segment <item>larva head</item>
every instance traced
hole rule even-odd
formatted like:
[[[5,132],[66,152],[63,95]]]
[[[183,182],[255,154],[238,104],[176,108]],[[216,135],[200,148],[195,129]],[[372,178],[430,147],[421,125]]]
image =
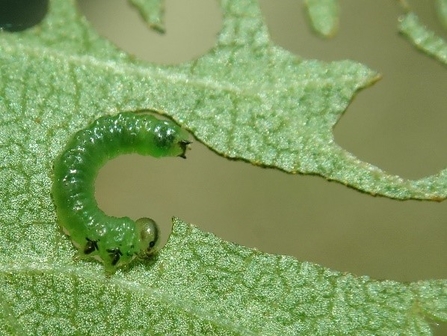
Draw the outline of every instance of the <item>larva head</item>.
[[[141,258],[147,258],[156,251],[156,247],[159,239],[159,231],[158,226],[155,221],[149,218],[141,218],[136,221],[136,227],[139,237],[138,243],[139,247],[138,256]]]
[[[161,121],[154,127],[154,140],[157,146],[160,150],[160,156],[178,156],[186,159],[185,153],[189,144],[192,143],[188,139],[188,135],[187,131],[183,129],[176,124],[170,121]]]

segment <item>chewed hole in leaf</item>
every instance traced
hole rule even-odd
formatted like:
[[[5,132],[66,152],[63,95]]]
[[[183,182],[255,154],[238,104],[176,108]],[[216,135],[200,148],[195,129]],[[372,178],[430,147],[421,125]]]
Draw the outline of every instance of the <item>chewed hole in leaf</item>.
[[[132,55],[144,60],[161,64],[175,64],[189,61],[201,56],[211,49],[216,44],[216,36],[221,28],[222,18],[217,1],[198,0],[188,1],[165,1],[164,16],[160,18],[165,22],[166,31],[163,35],[150,27],[150,23],[145,22],[136,8],[130,6],[126,1],[118,0],[79,0],[78,4],[80,9],[100,35],[109,39],[120,48]]]

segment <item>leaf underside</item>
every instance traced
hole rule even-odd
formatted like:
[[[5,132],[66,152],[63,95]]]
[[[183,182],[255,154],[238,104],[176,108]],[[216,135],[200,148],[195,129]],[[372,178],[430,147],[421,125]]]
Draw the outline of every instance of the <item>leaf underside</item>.
[[[230,158],[245,160],[254,164],[277,168],[290,173],[316,174],[371,194],[400,199],[418,199],[441,200],[447,196],[447,171],[413,181],[390,175],[378,168],[358,159],[335,143],[332,130],[357,91],[374,83],[380,76],[360,63],[345,61],[327,63],[314,60],[304,60],[272,44],[256,1],[245,0],[237,3],[222,1],[224,12],[223,26],[215,47],[197,60],[174,66],[162,66],[136,61],[97,35],[79,15],[70,3],[66,5],[53,1],[48,18],[39,26],[22,34],[2,34],[2,81],[0,89],[3,94],[1,108],[15,115],[25,115],[46,122],[45,131],[31,141],[44,142],[48,137],[47,132],[65,126],[66,132],[60,131],[54,152],[60,151],[62,145],[73,132],[102,114],[148,109],[152,109],[168,115],[192,132],[196,138],[218,153]],[[23,142],[21,132],[9,129],[2,136],[9,142]],[[4,84],[12,82],[16,86],[14,90],[7,90]],[[54,155],[35,159],[52,161]],[[56,105],[59,111],[57,117],[51,116]],[[8,122],[9,117],[4,115],[2,125]],[[64,33],[70,29],[69,40]]]
[[[76,10],[74,1],[53,0],[47,16],[41,24],[23,33],[0,33],[0,207],[1,211],[0,256],[1,334],[123,334],[204,334],[323,335],[346,334],[369,335],[431,335],[426,317],[440,321],[446,321],[446,285],[444,280],[405,284],[389,281],[380,282],[334,271],[289,257],[269,255],[222,241],[178,220],[174,220],[174,230],[168,244],[151,263],[138,264],[107,278],[97,262],[72,261],[73,247],[57,229],[54,207],[50,196],[52,163],[72,134],[103,114],[151,109],[170,116],[193,133],[197,139],[224,156],[293,173],[317,174],[372,194],[402,199],[442,199],[446,197],[446,171],[417,181],[405,180],[359,160],[334,143],[332,129],[357,91],[372,84],[379,78],[377,73],[356,62],[344,61],[328,63],[302,59],[272,44],[256,0],[221,1],[224,15],[223,26],[214,48],[197,60],[174,66],[161,66],[135,60],[98,35]]]
[[[399,26],[399,31],[406,37],[420,50],[444,64],[447,65],[447,45],[446,41],[438,36],[423,25],[415,13],[409,12],[400,19]]]
[[[338,31],[339,19],[339,5],[338,0],[306,0],[305,4],[307,8],[308,14],[312,24],[313,29],[319,34],[324,37],[331,37],[335,35]]]
[[[291,257],[271,255],[223,241],[211,234],[202,232],[193,226],[174,218],[174,229],[168,243],[150,265],[139,264],[127,271],[108,277],[101,272],[101,265],[70,261],[68,257],[56,263],[57,255],[70,253],[69,249],[51,249],[53,258],[26,263],[1,263],[1,275],[3,312],[1,328],[20,334],[48,334],[69,335],[76,333],[98,335],[112,334],[129,335],[141,334],[180,335],[371,335],[431,335],[430,323],[424,319],[424,315],[437,320],[446,320],[446,281],[423,281],[406,285],[392,281],[377,281],[331,270],[308,262],[300,262]]]

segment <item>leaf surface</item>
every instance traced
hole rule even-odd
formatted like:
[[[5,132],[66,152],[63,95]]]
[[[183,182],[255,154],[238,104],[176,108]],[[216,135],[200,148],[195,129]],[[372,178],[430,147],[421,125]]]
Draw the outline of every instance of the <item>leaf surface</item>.
[[[305,3],[312,25],[316,32],[325,37],[331,37],[337,33],[339,24],[339,9],[340,11],[338,0],[306,0]]]
[[[77,13],[74,1],[54,0],[43,24],[22,33],[0,33],[0,275],[2,304],[0,330],[1,334],[130,334],[213,334],[318,335],[348,334],[369,335],[430,335],[430,329],[425,317],[446,321],[445,281],[429,281],[407,285],[389,281],[380,282],[334,271],[289,257],[269,255],[222,241],[178,220],[168,244],[151,264],[133,264],[128,271],[107,278],[98,262],[72,261],[73,249],[68,239],[59,232],[50,195],[52,163],[74,132],[104,114],[151,109],[170,116],[193,132],[197,138],[222,155],[292,172],[318,174],[371,193],[400,198],[445,198],[445,173],[414,182],[388,175],[379,169],[359,160],[335,144],[332,129],[356,92],[377,80],[377,73],[351,60],[329,63],[302,59],[272,44],[255,1],[222,1],[224,24],[216,45],[209,53],[194,61],[176,66],[163,66],[145,63],[134,59],[97,35],[82,16]]]
[[[163,33],[165,32],[164,17],[164,0],[129,0],[130,3],[138,9],[140,13],[143,18],[151,28]]]
[[[447,29],[447,0],[436,0],[437,11],[439,16],[440,20]]]
[[[447,65],[447,45],[446,41],[437,35],[422,24],[416,14],[412,12],[409,12],[400,19],[399,28],[400,32],[405,36],[413,43],[415,47],[436,59],[442,63]]]
[[[168,243],[151,265],[138,264],[127,272],[105,277],[99,264],[70,261],[68,247],[57,251],[53,247],[54,259],[1,263],[0,280],[2,284],[1,292],[3,305],[2,328],[18,334],[46,334],[71,335],[76,333],[98,335],[118,334],[123,335],[149,334],[190,335],[354,335],[431,335],[430,325],[424,318],[424,313],[438,320],[446,320],[446,281],[420,282],[407,285],[391,281],[378,281],[330,270],[308,262],[300,262],[291,257],[270,255],[223,241],[211,234],[202,232],[193,226],[174,218],[174,229]]]
[[[273,167],[292,173],[317,174],[372,194],[401,199],[445,199],[447,192],[446,171],[415,181],[402,179],[358,159],[335,143],[332,130],[357,91],[375,82],[380,75],[360,64],[350,61],[326,63],[314,60],[304,60],[272,44],[258,6],[254,0],[246,0],[235,3],[222,1],[224,12],[223,26],[216,45],[210,52],[194,61],[176,66],[162,66],[137,61],[97,36],[71,4],[54,0],[50,13],[41,26],[21,34],[2,34],[1,42],[2,110],[21,115],[31,114],[46,123],[46,128],[52,130],[66,128],[53,140],[60,141],[52,150],[58,151],[72,133],[102,114],[151,109],[170,116],[191,131],[198,139],[223,156],[245,160],[258,165]],[[7,130],[4,134],[11,134],[10,142],[18,142],[21,134]],[[45,132],[39,132],[40,136],[32,141],[46,142]],[[51,162],[54,156],[46,157]]]

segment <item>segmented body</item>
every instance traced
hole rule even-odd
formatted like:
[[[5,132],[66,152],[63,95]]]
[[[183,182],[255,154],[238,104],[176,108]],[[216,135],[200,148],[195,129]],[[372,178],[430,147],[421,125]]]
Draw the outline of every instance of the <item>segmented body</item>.
[[[149,114],[139,114],[126,112],[113,116],[105,116],[98,119],[86,128],[76,133],[54,164],[54,178],[52,190],[52,196],[55,203],[59,222],[65,233],[71,237],[73,243],[78,249],[81,256],[90,256],[102,261],[107,272],[113,273],[117,267],[127,264],[137,256],[145,257],[153,253],[158,237],[158,229],[154,221],[145,218],[134,221],[127,217],[120,218],[109,216],[99,209],[94,194],[95,189],[94,184],[99,170],[108,160],[122,154],[135,153],[156,157],[175,156],[185,157],[185,151],[189,143],[187,132],[171,121],[161,120]]]

